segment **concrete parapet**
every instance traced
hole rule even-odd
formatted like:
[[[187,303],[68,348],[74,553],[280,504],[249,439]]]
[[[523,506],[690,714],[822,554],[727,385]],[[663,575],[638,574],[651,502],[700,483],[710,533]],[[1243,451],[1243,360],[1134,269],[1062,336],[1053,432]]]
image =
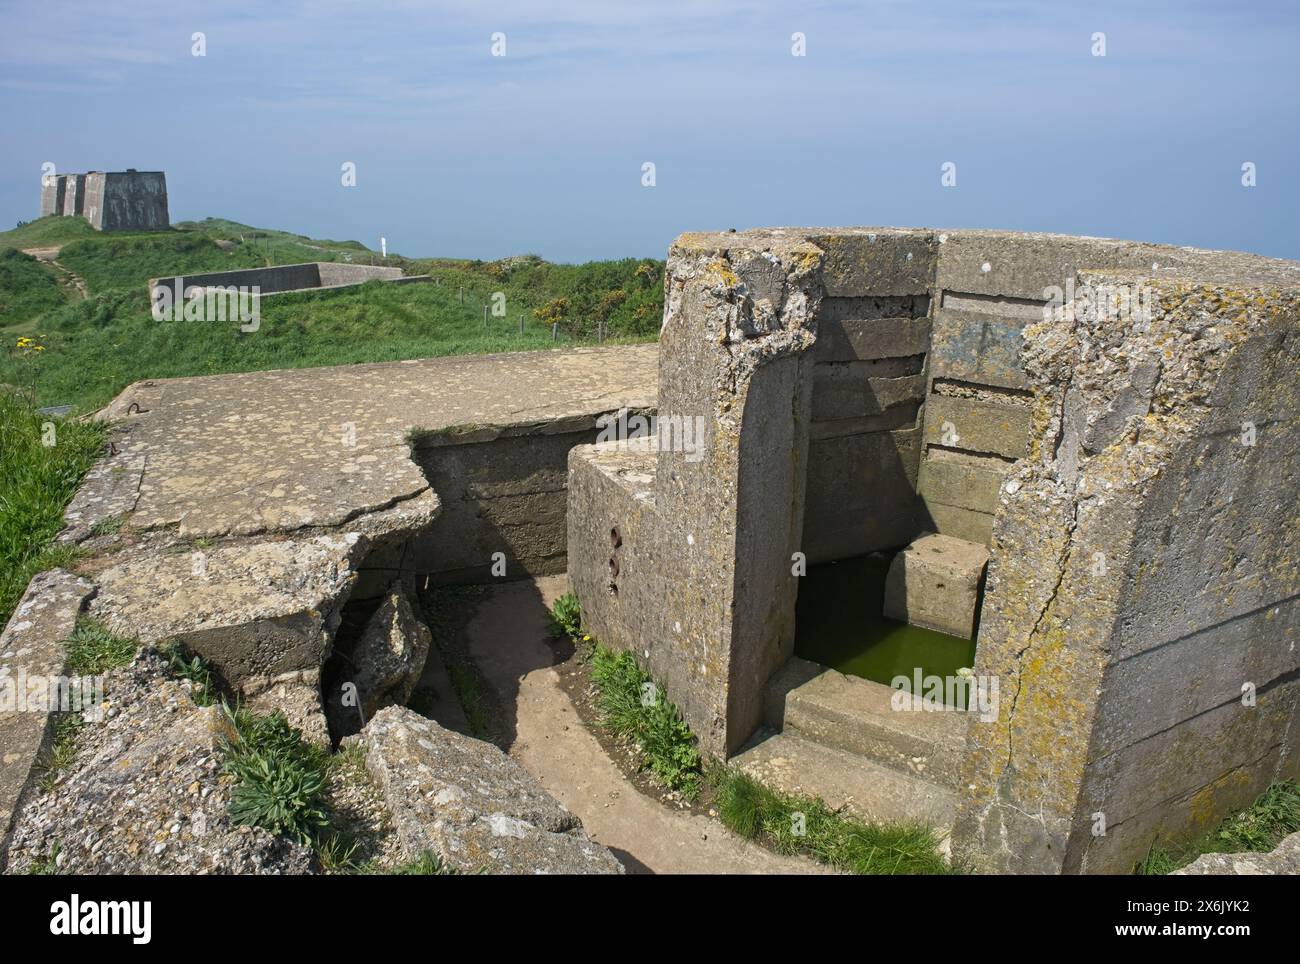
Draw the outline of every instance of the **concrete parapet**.
[[[758,725],[764,685],[790,653],[797,564],[904,546],[924,530],[987,547],[990,560],[974,675],[1001,681],[996,722],[973,722],[962,761],[955,845],[983,870],[1128,871],[1156,837],[1199,833],[1275,779],[1300,774],[1300,663],[1293,643],[1300,621],[1298,375],[1293,360],[1300,337],[1300,265],[1255,256],[1097,239],[971,231],[785,229],[680,237],[670,250],[658,410],[704,415],[704,456],[693,460],[657,445],[578,447],[570,454],[569,572],[594,636],[635,653],[667,688],[709,753],[732,755]]]
[[[7,851],[14,818],[31,783],[32,770],[48,740],[52,713],[61,707],[54,704],[70,695],[60,684],[66,665],[64,642],[73,632],[83,604],[93,591],[93,585],[67,571],[56,569],[35,575],[0,637],[0,749],[0,870]]]
[[[954,844],[985,869],[1026,872],[1129,872],[1157,838],[1176,840],[1208,831],[1228,810],[1248,804],[1270,781],[1297,773],[1300,659],[1295,651],[1300,574],[1296,520],[1300,518],[1300,443],[1297,369],[1289,360],[1300,343],[1300,266],[1227,255],[1205,273],[1222,278],[1237,263],[1237,282],[1201,281],[1195,264],[1168,278],[1145,272],[1083,272],[1079,278],[1093,287],[1064,312],[1025,329],[1024,367],[1034,393],[1029,456],[1017,463],[1002,491],[993,528],[991,563],[975,670],[1000,677],[1005,696],[997,725],[972,727]],[[1096,294],[1110,284],[1149,287],[1150,310],[1136,317],[1093,316]]]

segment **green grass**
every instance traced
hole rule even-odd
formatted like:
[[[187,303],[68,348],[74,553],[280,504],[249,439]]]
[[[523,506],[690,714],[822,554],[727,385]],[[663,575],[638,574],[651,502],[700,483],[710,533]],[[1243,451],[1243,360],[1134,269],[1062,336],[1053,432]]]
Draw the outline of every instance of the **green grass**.
[[[1283,838],[1300,830],[1300,783],[1287,781],[1272,784],[1251,807],[1226,819],[1213,831],[1180,847],[1153,846],[1147,857],[1135,869],[1141,875],[1164,875],[1185,866],[1203,854],[1224,853],[1265,852],[1273,850]]]
[[[128,664],[132,661],[138,647],[136,640],[116,635],[92,620],[80,618],[73,633],[64,644],[69,674],[76,676],[88,676],[97,675]]]
[[[67,303],[67,297],[53,272],[36,259],[13,248],[0,247],[0,315],[7,327],[22,325]]]
[[[131,382],[146,379],[557,347],[594,342],[599,323],[610,342],[647,341],[657,337],[663,308],[663,262],[631,259],[575,265],[550,264],[532,255],[491,262],[438,259],[381,258],[357,242],[316,241],[302,236],[211,219],[180,224],[165,232],[99,234],[78,218],[46,218],[0,235],[0,248],[62,243],[58,262],[83,278],[90,296],[69,303],[53,278],[38,280],[25,256],[17,256],[22,276],[9,285],[0,273],[0,299],[17,299],[13,314],[0,309],[0,329],[38,332],[47,349],[39,360],[39,405],[70,404],[83,411],[102,406]],[[151,318],[146,279],[180,273],[321,260],[387,264],[434,276],[438,284],[391,286],[376,282],[356,288],[270,297],[261,304],[261,326],[257,332],[239,332],[239,322],[171,322]],[[0,354],[0,383],[27,384],[30,371],[23,358]],[[482,316],[498,291],[505,296],[505,317]],[[551,319],[559,321],[559,338],[552,340]]]
[[[784,794],[766,787],[744,773],[726,768],[717,775],[714,804],[723,823],[736,834],[759,842],[782,854],[809,856],[836,869],[852,874],[946,874],[954,872],[937,849],[938,841],[932,829],[920,824],[877,825],[860,822],[827,807],[821,800]]]
[[[680,792],[689,800],[699,793],[702,765],[694,735],[664,691],[640,666],[630,651],[612,651],[596,643],[591,658],[591,676],[599,691],[598,703],[602,716],[602,725],[617,735],[631,741],[639,748],[644,764],[666,788]]]
[[[138,645],[135,640],[117,636],[94,621],[80,617],[72,634],[64,642],[67,674],[78,677],[95,676],[128,664],[133,660]],[[43,754],[39,765],[42,773],[38,786],[42,792],[48,792],[57,782],[60,774],[70,766],[77,753],[79,734],[85,722],[81,711],[53,713],[53,732],[50,746]]]
[[[580,604],[571,592],[557,599],[551,610],[551,623],[556,630],[568,634],[587,651],[591,677],[598,691],[597,703],[601,725],[617,736],[637,747],[643,769],[649,770],[662,785],[693,800],[701,789],[703,764],[695,736],[661,686],[644,671],[630,652],[610,650],[580,631]]]
[[[394,875],[458,875],[460,871],[445,862],[436,854],[426,851],[416,858],[394,868],[389,872]]]
[[[42,570],[69,563],[77,553],[72,547],[51,547],[51,541],[61,528],[63,511],[79,482],[103,450],[106,429],[102,424],[59,419],[38,415],[24,399],[0,389],[0,537],[0,626],[6,622],[32,575]],[[42,444],[50,437],[44,426],[48,423],[54,423],[54,446]]]
[[[37,786],[42,793],[48,793],[57,784],[59,777],[71,764],[76,756],[79,734],[85,724],[80,712],[54,713],[52,738],[49,748],[43,753],[38,766],[40,776]]]
[[[0,233],[0,248],[25,248],[58,246],[73,241],[88,238],[102,237],[101,233],[95,231],[85,219],[77,217],[46,216],[22,225],[14,229]]]
[[[138,235],[101,235],[64,244],[59,253],[57,261],[83,279],[90,294],[125,288],[139,288],[142,292],[151,278],[183,274],[257,267],[265,264],[265,259],[250,247],[240,246],[230,250],[220,249],[211,238],[195,233],[169,231]]]

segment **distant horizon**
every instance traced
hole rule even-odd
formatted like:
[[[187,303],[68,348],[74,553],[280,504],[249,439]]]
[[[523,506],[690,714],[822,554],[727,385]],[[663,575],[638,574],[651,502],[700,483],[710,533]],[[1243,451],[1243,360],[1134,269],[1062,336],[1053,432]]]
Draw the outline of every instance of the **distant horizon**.
[[[799,225],[975,228],[1109,237],[1300,259],[1300,184],[1291,170],[1300,152],[1295,46],[1300,7],[1275,0],[1245,6],[1212,0],[1089,3],[1084,9],[1027,0],[824,2],[770,8],[744,0],[640,6],[573,0],[545,11],[521,0],[476,4],[294,2],[273,9],[241,0],[214,11],[194,2],[142,2],[116,11],[86,0],[18,0],[0,9],[0,121],[9,138],[0,183],[0,230],[37,217],[42,164],[64,171],[165,170],[173,223],[214,217],[321,238],[349,239],[409,256],[491,260],[532,252],[555,263],[663,256],[671,239],[682,232]]]

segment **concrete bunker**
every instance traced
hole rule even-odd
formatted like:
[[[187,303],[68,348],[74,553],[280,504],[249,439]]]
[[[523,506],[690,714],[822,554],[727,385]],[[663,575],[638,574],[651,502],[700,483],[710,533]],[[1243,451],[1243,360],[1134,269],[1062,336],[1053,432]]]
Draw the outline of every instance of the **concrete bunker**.
[[[677,701],[706,748],[775,780],[801,781],[800,761],[819,761],[874,817],[920,817],[953,829],[953,846],[981,869],[1024,871],[1129,871],[1157,836],[1189,836],[1300,767],[1297,620],[1296,349],[1300,336],[1300,265],[1255,256],[1089,238],[973,231],[790,229],[680,236],[670,250],[659,371],[659,419],[704,419],[703,455],[693,459],[658,434],[575,448],[570,457],[568,569],[590,631],[608,644],[635,650]],[[928,712],[880,683],[839,674],[796,657],[797,605],[807,567],[905,550],[893,581],[909,619],[930,608],[935,625],[971,625],[976,647],[967,678],[994,691],[982,712]],[[926,557],[938,537],[947,569],[933,584],[951,598],[925,599]]]

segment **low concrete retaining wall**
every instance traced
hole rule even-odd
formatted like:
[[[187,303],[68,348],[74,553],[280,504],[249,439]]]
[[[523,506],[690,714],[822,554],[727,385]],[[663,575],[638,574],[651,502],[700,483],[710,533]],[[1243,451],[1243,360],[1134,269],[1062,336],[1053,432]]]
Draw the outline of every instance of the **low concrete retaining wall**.
[[[418,283],[430,281],[428,276],[404,276],[401,269],[397,267],[345,264],[326,262],[305,263],[195,274],[154,279],[150,281],[150,295],[159,286],[182,292],[190,288],[258,288],[262,296],[280,293],[347,287],[375,280],[393,283]]]
[[[439,583],[476,583],[500,577],[499,560],[504,560],[505,579],[564,572],[567,564],[567,536],[566,519],[569,451],[576,446],[593,443],[600,431],[597,421],[602,412],[576,418],[500,427],[466,427],[416,437],[412,455],[442,500],[442,512],[429,528],[411,543],[407,565]]]

